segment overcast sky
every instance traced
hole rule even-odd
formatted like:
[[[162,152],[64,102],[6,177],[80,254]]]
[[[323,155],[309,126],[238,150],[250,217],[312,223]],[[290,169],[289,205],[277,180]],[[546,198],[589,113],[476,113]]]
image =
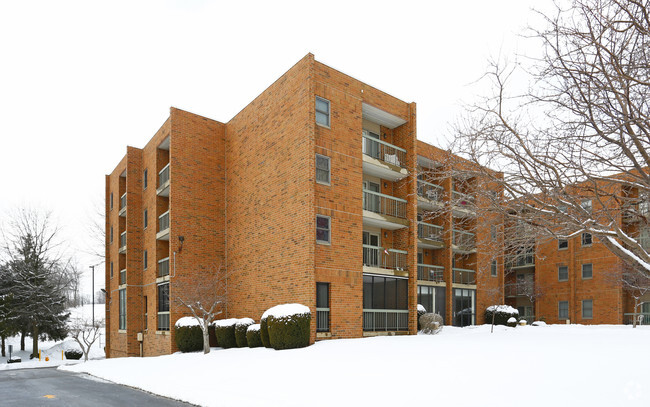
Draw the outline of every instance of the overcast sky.
[[[167,118],[172,105],[225,123],[308,52],[312,52],[317,60],[403,100],[417,102],[417,138],[445,148],[449,125],[461,112],[461,101],[471,101],[479,91],[472,83],[485,71],[487,58],[526,53],[527,42],[518,35],[533,18],[531,0],[399,1],[329,1],[325,2],[237,1],[47,1],[1,1],[0,11],[0,217],[13,207],[28,206],[52,210],[62,228],[71,253],[76,254],[82,267],[87,269],[92,260],[81,251],[87,247],[87,223],[98,204],[103,205],[105,174],[110,173],[125,153],[127,145],[143,147]],[[96,274],[96,289],[103,285],[103,267]],[[547,5],[550,1],[538,1],[534,6]]]

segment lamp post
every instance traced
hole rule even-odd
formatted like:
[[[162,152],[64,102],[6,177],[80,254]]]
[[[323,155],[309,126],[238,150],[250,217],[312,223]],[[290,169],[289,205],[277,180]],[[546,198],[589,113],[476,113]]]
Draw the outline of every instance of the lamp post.
[[[99,264],[92,265],[90,266],[92,277],[92,286],[91,290],[92,300],[92,323],[93,327],[95,325],[94,310],[95,301],[94,296],[94,271],[95,267],[103,263],[97,263]]]

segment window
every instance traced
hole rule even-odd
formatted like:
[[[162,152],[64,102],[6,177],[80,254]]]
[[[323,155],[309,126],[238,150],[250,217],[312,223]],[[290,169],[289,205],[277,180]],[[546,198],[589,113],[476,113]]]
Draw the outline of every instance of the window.
[[[569,302],[567,301],[559,301],[558,304],[558,317],[560,320],[564,320],[569,319]]]
[[[582,245],[583,246],[588,246],[592,244],[592,235],[589,233],[582,233],[582,239],[581,237]]]
[[[321,215],[316,215],[316,239],[317,243],[326,244],[331,244],[330,237],[330,217],[325,216]]]
[[[145,331],[148,330],[148,305],[147,296],[144,296],[144,329]]]
[[[568,240],[566,239],[559,239],[558,242],[558,249],[560,250],[569,248],[568,247]]]
[[[582,279],[591,279],[593,276],[593,268],[591,263],[587,264],[583,264],[582,267]]]
[[[558,281],[568,281],[568,266],[559,266],[558,269]]]
[[[316,153],[316,180],[318,183],[330,185],[330,158]]]
[[[111,191],[110,196],[110,198],[109,203],[111,211],[113,208],[113,194]]]
[[[118,291],[119,295],[119,330],[126,330],[126,289],[121,289]]]
[[[143,215],[143,219],[144,229],[147,229],[148,225],[148,211],[149,210],[145,209]]]
[[[316,123],[330,128],[330,103],[328,100],[321,98],[317,96],[315,104],[315,113]]]
[[[408,310],[408,280],[406,279],[366,275],[363,275],[363,309],[379,309],[383,310],[390,309],[395,309]]]
[[[148,267],[148,251],[146,250],[144,250],[143,255],[143,268],[146,270]]]
[[[317,319],[317,332],[327,332],[330,330],[329,325],[329,315],[330,311],[329,302],[330,304],[329,295],[329,283],[316,283],[316,297]]]
[[[586,212],[591,214],[592,212],[592,201],[589,199],[585,200],[584,199],[581,203],[581,206]]]
[[[496,241],[497,239],[497,229],[496,225],[491,225],[491,237],[492,241]]]
[[[585,319],[589,319],[593,318],[593,300],[583,300],[582,303],[582,318]]]
[[[143,175],[143,189],[145,189],[146,191],[148,184],[148,171],[149,170],[145,169]]]
[[[158,285],[158,318],[157,331],[169,331],[170,327],[169,302],[169,283],[166,283]]]
[[[113,278],[113,262],[110,262],[110,278]]]
[[[497,262],[496,260],[493,260],[491,266],[491,276],[493,277],[497,277],[498,273]]]
[[[112,244],[113,240],[113,228],[111,225],[110,230],[110,241]]]

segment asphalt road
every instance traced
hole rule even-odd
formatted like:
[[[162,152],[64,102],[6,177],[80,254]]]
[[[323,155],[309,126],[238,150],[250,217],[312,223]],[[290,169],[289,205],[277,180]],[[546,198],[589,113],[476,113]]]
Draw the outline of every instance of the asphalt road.
[[[44,406],[90,406],[94,407],[103,406],[191,406],[190,404],[184,403],[150,394],[139,390],[111,383],[86,375],[60,371],[54,368],[43,368],[39,369],[25,369],[0,371],[0,406],[6,407],[11,406],[29,407]]]

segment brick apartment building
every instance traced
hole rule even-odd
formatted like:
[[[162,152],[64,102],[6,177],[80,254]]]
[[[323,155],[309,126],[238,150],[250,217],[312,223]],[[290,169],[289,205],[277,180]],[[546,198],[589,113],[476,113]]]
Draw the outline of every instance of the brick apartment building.
[[[416,140],[416,103],[406,103],[323,64],[308,54],[226,124],[173,108],[167,120],[143,149],[128,147],[125,156],[106,180],[106,246],[107,330],[106,351],[108,357],[167,354],[175,350],[172,325],[188,311],[174,299],[214,275],[219,267],[227,273],[227,310],[223,316],[259,318],[265,309],[280,303],[299,302],[312,309],[312,340],[416,332],[418,303],[443,315],[447,324],[464,325],[482,323],[482,310],[489,304],[503,301],[503,264],[482,256],[482,244],[501,244],[490,239],[490,228],[476,218],[472,179],[453,176],[432,181],[422,174],[444,170],[446,152]]]

